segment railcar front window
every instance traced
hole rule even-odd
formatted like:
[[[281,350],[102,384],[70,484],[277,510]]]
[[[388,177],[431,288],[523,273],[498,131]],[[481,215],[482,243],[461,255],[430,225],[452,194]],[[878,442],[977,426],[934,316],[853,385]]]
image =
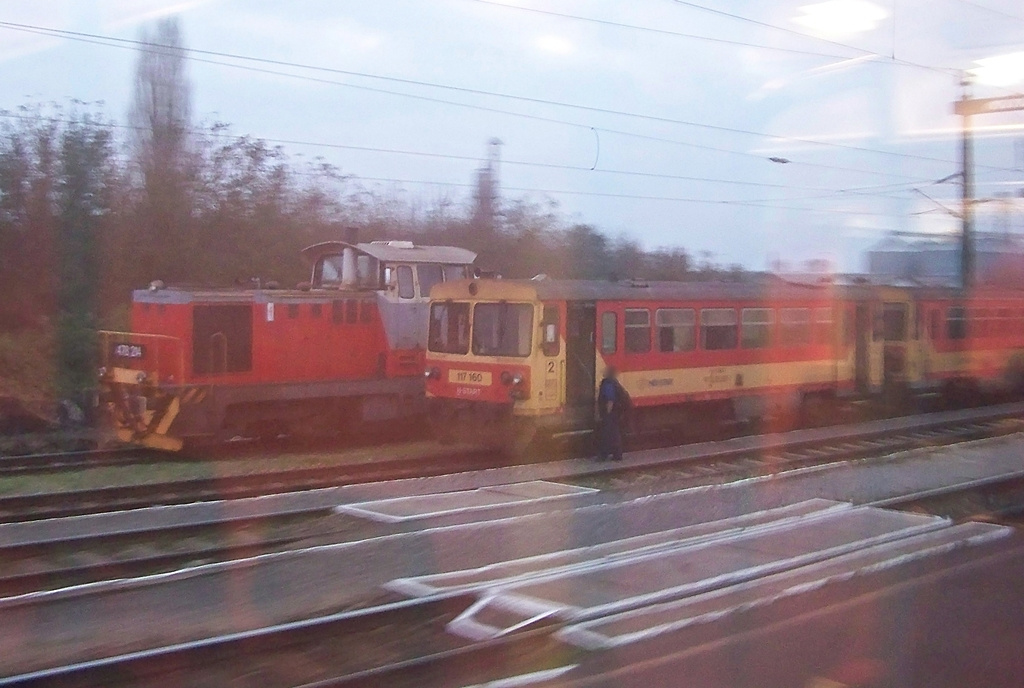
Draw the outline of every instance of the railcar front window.
[[[469,346],[469,303],[443,302],[431,304],[428,339],[428,347],[430,351],[442,353],[467,354]]]
[[[529,304],[481,303],[474,306],[472,343],[473,353],[477,355],[526,357],[530,354],[532,334],[533,306]]]

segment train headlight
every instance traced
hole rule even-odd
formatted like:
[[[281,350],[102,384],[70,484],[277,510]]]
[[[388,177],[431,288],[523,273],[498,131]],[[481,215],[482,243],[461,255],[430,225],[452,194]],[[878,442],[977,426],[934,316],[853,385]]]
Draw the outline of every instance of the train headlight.
[[[513,385],[518,385],[522,384],[524,378],[521,373],[517,373],[512,376],[511,381]]]
[[[107,372],[107,368],[105,367],[100,367],[97,372],[99,378],[103,378],[106,376]]]
[[[147,374],[141,370],[136,377],[136,382],[139,384],[144,384],[147,379]]]
[[[441,374],[439,367],[432,367],[424,370],[424,377],[429,380],[430,379],[440,379]]]
[[[502,371],[500,375],[500,380],[502,384],[506,386],[510,386],[513,382],[513,378],[512,374],[507,371]]]

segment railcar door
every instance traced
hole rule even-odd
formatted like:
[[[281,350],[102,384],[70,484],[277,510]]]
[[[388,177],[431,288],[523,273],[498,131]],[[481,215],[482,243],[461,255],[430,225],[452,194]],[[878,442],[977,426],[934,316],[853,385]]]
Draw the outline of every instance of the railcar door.
[[[882,305],[883,367],[883,385],[888,388],[899,386],[905,383],[907,379],[908,358],[907,343],[909,338],[910,326],[909,308],[906,302],[885,301]]]
[[[854,321],[855,353],[855,382],[857,391],[864,394],[869,391],[870,380],[869,361],[870,363],[869,349],[872,333],[872,323],[869,303],[863,301],[856,304]]]
[[[588,423],[592,422],[595,399],[596,375],[595,335],[596,331],[596,305],[592,302],[568,302],[567,307],[566,334],[566,359],[565,394],[567,414],[575,420]]]

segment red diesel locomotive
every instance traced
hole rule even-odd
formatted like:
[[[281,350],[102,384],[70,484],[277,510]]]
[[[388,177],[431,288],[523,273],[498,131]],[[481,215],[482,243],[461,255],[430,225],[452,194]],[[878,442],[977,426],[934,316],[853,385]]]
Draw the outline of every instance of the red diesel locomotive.
[[[176,451],[187,440],[333,431],[369,422],[406,418],[424,413],[423,368],[427,321],[427,300],[433,284],[468,278],[476,254],[457,247],[421,246],[399,240],[357,244],[328,242],[312,246],[302,252],[312,265],[312,281],[295,289],[256,288],[226,290],[167,288],[158,282],[133,293],[131,332],[102,332],[101,398],[122,441]]]

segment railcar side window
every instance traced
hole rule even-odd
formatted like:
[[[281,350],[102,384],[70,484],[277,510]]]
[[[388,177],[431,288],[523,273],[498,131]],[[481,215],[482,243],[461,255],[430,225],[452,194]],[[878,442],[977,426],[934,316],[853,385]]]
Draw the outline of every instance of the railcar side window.
[[[815,344],[824,345],[828,345],[832,343],[833,339],[833,312],[831,307],[823,307],[814,309],[814,317],[813,336]]]
[[[907,337],[907,306],[903,303],[884,303],[882,312],[883,322],[883,341],[894,342],[906,341]]]
[[[431,289],[434,285],[443,281],[443,277],[442,266],[438,264],[419,264],[417,267],[417,274],[419,279],[420,293],[422,297],[428,297]]]
[[[411,299],[415,297],[412,267],[405,265],[397,266],[397,278],[398,294],[401,299]]]
[[[645,353],[651,350],[650,310],[646,309],[625,309],[624,316],[624,342],[626,351],[632,353]]]
[[[513,304],[502,302],[500,303],[477,303],[473,310],[472,350],[475,355],[525,357],[530,354],[533,330],[533,304]]]
[[[932,309],[930,313],[929,334],[930,339],[934,341],[938,340],[940,336],[940,322],[941,316],[940,311],[936,309]]]
[[[967,333],[966,310],[962,307],[955,306],[947,309],[946,332],[947,338],[951,340],[960,340],[966,338]]]
[[[701,309],[701,347],[706,350],[722,350],[736,348],[738,339],[738,329],[736,311],[732,309],[717,309]]]
[[[467,354],[469,347],[469,304],[461,302],[439,302],[431,304],[429,324],[428,347],[430,351],[442,353]]]
[[[376,309],[376,304],[372,302],[362,302],[360,307],[359,318],[360,322],[365,324],[373,322],[374,317],[374,313]]]
[[[741,313],[742,325],[741,346],[745,349],[756,349],[769,347],[771,342],[771,328],[774,321],[774,315],[772,310],[767,308],[744,308]]]
[[[345,320],[346,324],[353,324],[357,322],[358,318],[358,311],[359,301],[352,299],[346,300],[346,307]]]
[[[659,348],[660,352],[674,352],[695,350],[696,344],[696,317],[694,309],[657,309],[656,314],[656,325],[658,333]]]
[[[810,320],[811,312],[809,308],[783,308],[780,312],[780,343],[784,346],[791,347],[808,345],[811,341],[811,324]]]
[[[612,354],[616,353],[617,347],[617,313],[608,311],[601,314],[601,354]]]

